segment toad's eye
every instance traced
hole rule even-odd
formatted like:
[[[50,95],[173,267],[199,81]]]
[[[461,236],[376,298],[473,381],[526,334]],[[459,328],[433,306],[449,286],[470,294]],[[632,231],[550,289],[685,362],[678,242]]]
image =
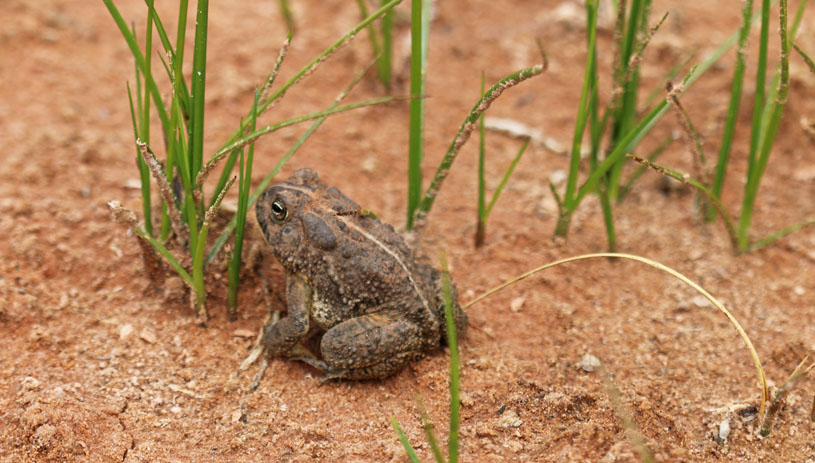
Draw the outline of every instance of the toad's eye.
[[[272,213],[274,217],[277,221],[282,221],[286,219],[288,214],[288,211],[285,205],[282,201],[278,199],[273,202],[271,208]]]

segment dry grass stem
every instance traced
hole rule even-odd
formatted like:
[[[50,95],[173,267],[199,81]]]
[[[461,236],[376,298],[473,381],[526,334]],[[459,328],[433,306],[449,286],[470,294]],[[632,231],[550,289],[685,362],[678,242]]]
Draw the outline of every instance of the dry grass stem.
[[[672,107],[676,109],[677,113],[677,119],[687,138],[687,142],[690,146],[693,157],[693,163],[695,174],[706,186],[710,183],[709,174],[706,168],[706,159],[704,153],[704,142],[693,124],[689,115],[678,99],[679,94],[684,90],[684,86],[681,84],[674,86],[670,81],[666,85],[666,89],[668,93],[667,100]]]
[[[137,218],[134,212],[122,206],[120,202],[115,200],[109,202],[108,205],[111,210],[111,216],[114,221],[118,223],[127,225],[133,227],[137,226]]]
[[[259,100],[262,101],[266,93],[272,86],[278,74],[290,46],[292,37],[291,34],[284,40],[275,63],[273,69],[268,76],[259,94]]]
[[[138,138],[136,143],[145,162],[159,188],[160,193],[164,201],[167,205],[167,209],[171,224],[176,236],[177,242],[182,245],[189,241],[189,232],[186,225],[181,218],[181,214],[179,210],[170,184],[161,165],[147,145]]]
[[[669,14],[667,11],[658,22],[653,26],[650,29],[646,35],[641,41],[637,49],[630,59],[623,82],[626,82],[630,80],[633,73],[636,68],[640,63],[642,59],[642,56],[648,44],[667,18]]]
[[[204,226],[211,224],[215,217],[222,201],[225,196],[227,192],[234,183],[237,178],[236,176],[233,176],[227,183],[218,196],[215,201],[210,208],[206,211],[204,221]]]
[[[686,173],[682,173],[672,170],[646,159],[630,154],[626,154],[627,157],[663,175],[677,180],[694,188],[705,196],[707,200],[714,206],[719,214],[723,219],[722,221],[728,233],[734,253],[738,253],[738,238],[733,219],[723,205],[706,186]]]

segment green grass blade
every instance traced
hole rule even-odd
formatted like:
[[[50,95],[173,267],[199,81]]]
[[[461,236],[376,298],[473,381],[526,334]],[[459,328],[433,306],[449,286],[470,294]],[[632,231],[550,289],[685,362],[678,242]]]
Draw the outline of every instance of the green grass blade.
[[[426,56],[423,52],[421,40],[423,23],[422,18],[423,0],[411,0],[411,44],[410,79],[410,93],[413,98],[410,103],[409,124],[408,186],[407,203],[407,221],[406,226],[408,230],[412,229],[415,217],[415,211],[419,206],[422,190],[422,174],[421,169],[423,154],[424,136],[424,104],[423,95],[426,67]]]
[[[478,247],[483,244],[485,237],[486,216],[485,179],[485,112],[479,117],[479,150],[477,179],[478,183],[477,210],[477,222],[475,240],[475,246]],[[485,90],[485,75],[482,70],[481,77],[481,94],[483,97]]]
[[[139,153],[137,147],[136,161],[140,176],[140,180],[145,229],[146,233],[152,237],[152,220],[150,174],[147,166]],[[139,139],[137,119],[135,113],[133,99],[129,84],[128,83],[127,88],[131,118],[134,134],[134,143]]]
[[[176,43],[175,49],[177,58],[179,63],[183,63],[187,20],[188,8],[188,0],[179,0],[179,2]],[[180,65],[179,70],[183,67]]]
[[[761,122],[763,109],[766,103],[765,99],[768,46],[769,38],[770,4],[770,0],[762,0],[761,21],[761,29],[759,43],[759,55],[756,73],[753,114],[750,143],[750,148],[748,158],[748,172],[747,177],[750,178],[756,162],[756,157],[760,141],[761,133]]]
[[[767,131],[773,110],[773,104],[777,99],[777,93],[780,86],[780,65],[774,75],[771,84],[767,86],[766,95],[764,99],[765,103],[763,107],[760,119],[760,128],[758,142],[759,148],[763,143],[763,137]],[[797,29],[803,16],[803,13],[806,8],[807,0],[803,0],[799,2],[798,9],[788,36],[795,37]],[[775,3],[773,0],[771,3]]]
[[[743,23],[740,31],[736,62],[731,87],[731,95],[716,166],[712,187],[712,192],[715,197],[720,199],[722,191],[727,167],[734,137],[736,124],[738,118],[746,64],[746,58],[749,34],[751,27],[752,8],[753,0],[745,0],[742,11],[742,19]],[[708,208],[707,221],[715,219],[715,210],[712,205]]]
[[[451,283],[447,265],[447,257],[443,252],[441,255],[442,289],[445,308],[445,314],[447,338],[450,354],[450,426],[448,440],[448,458],[450,463],[457,463],[459,452],[460,400],[460,369],[457,336],[452,305]]]
[[[415,400],[420,416],[424,433],[432,452],[433,457],[437,463],[445,463],[445,459],[442,453],[431,421],[423,402],[421,395],[417,394]]]
[[[594,78],[592,73],[595,68],[594,60],[596,55],[596,36],[597,4],[595,0],[586,1],[588,39],[586,63],[584,69],[583,84],[576,118],[571,150],[569,171],[566,188],[563,198],[568,203],[574,197],[577,185],[583,135],[591,112],[588,104]]]
[[[389,417],[391,424],[395,430],[403,447],[405,450],[407,455],[412,463],[421,463],[416,453],[399,424],[393,417]]]
[[[391,88],[392,72],[393,36],[393,22],[394,14],[393,9],[389,9],[382,17],[381,25],[382,47],[382,52],[377,61],[377,67],[380,79],[388,92]],[[430,21],[423,18],[424,27],[423,29],[425,37],[429,29],[428,25]],[[429,16],[429,9],[426,3],[423,9],[424,13]],[[426,39],[423,35],[423,44],[426,51]],[[380,5],[385,5],[387,0],[380,0]]]
[[[375,28],[371,22],[366,27],[374,56],[379,56],[381,52],[381,47],[379,43],[379,39]],[[369,16],[368,8],[367,8],[365,0],[357,0],[357,4],[360,11],[360,15],[363,20]]]
[[[623,35],[615,37],[617,44],[617,51],[615,65],[615,88],[618,95],[612,101],[611,133],[610,142],[613,147],[621,137],[628,132],[635,123],[636,113],[637,92],[639,85],[639,67],[635,58],[635,51],[638,42],[637,35],[646,26],[649,2],[642,0],[633,0],[628,15],[628,20],[618,27],[618,34],[622,30]],[[623,162],[619,161],[612,166],[607,176],[606,193],[612,200],[617,200],[622,166]],[[618,11],[618,22],[624,18],[624,11]],[[633,145],[627,145],[626,150],[630,150]]]
[[[155,26],[163,47],[171,62],[168,68],[165,64],[166,71],[171,82],[175,81],[175,74],[180,76],[181,66],[176,69],[173,63],[177,60],[182,60],[184,56],[177,56],[176,52],[171,43],[162,22],[160,18],[153,7],[153,12],[152,16]],[[179,94],[181,107],[185,115],[189,115],[189,91],[183,77],[179,81],[181,85]],[[145,0],[149,7],[153,0]],[[181,40],[183,43],[183,34]],[[172,113],[169,117],[172,118]],[[186,8],[183,10],[186,12]]]
[[[189,157],[191,162],[191,177],[197,176],[203,165],[203,146],[206,70],[207,35],[208,29],[208,0],[198,0],[196,11],[196,27],[193,60],[191,94],[191,132],[188,144]],[[203,201],[201,207],[203,208]]]
[[[228,279],[229,283],[227,299],[227,308],[230,318],[234,318],[234,312],[237,305],[237,301],[243,242],[251,181],[254,150],[254,143],[250,143],[245,164],[244,161],[243,150],[241,150],[239,175],[239,189],[238,208],[236,218],[237,222],[235,235],[233,255],[229,263]],[[252,120],[250,125],[252,131],[256,126],[257,108],[259,94],[256,89],[253,105]]]
[[[293,32],[295,28],[295,23],[289,2],[288,0],[278,0],[280,10],[288,31]]]
[[[143,74],[151,72],[145,67],[145,60],[139,48],[134,35],[128,28],[126,23],[117,9],[112,0],[102,0],[107,8],[124,38],[132,54]],[[168,125],[168,117],[158,89],[154,81],[151,77],[147,90],[151,95],[155,104],[158,115],[163,127],[166,129]]]
[[[133,227],[133,230],[150,244],[165,260],[191,288],[193,285],[193,280],[189,273],[185,270],[178,260],[174,257],[164,245],[154,238],[148,235],[145,230],[138,227]]]
[[[781,59],[780,85],[777,98],[773,104],[770,120],[766,131],[762,136],[762,142],[759,157],[753,161],[752,169],[748,169],[748,175],[739,223],[739,251],[745,251],[749,250],[749,234],[754,206],[761,180],[769,158],[781,121],[787,100],[789,88],[789,55],[790,43],[787,31],[787,0],[780,0],[780,27]]]
[[[386,80],[383,68],[382,53],[382,47],[379,42],[376,29],[372,23],[369,23],[366,27],[371,45],[372,52],[375,57],[378,57],[377,62],[377,73],[380,80],[385,88],[389,88],[389,75]],[[367,18],[369,15],[365,0],[357,0],[357,3],[362,19]],[[384,25],[385,19],[390,15],[386,14],[383,18],[383,34],[384,32]]]
[[[815,225],[815,219],[810,219],[805,221],[791,225],[769,235],[751,244],[749,248],[749,252],[753,252],[766,246],[803,228]]]
[[[152,77],[151,67],[152,47],[153,14],[152,0],[148,0],[148,12],[146,24],[145,45],[145,59],[144,64],[146,71],[142,73],[145,84],[145,90],[152,86],[155,87]],[[143,143],[150,144],[150,94],[146,91],[143,96],[143,102],[141,108],[141,117],[139,131],[139,137]],[[153,236],[152,226],[151,222],[149,230],[150,235]],[[148,207],[152,206],[148,193]],[[146,214],[145,221],[146,226],[148,217]]]
[[[195,308],[196,316],[204,322],[207,320],[207,316],[205,303],[206,295],[206,290],[204,280],[204,258],[206,243],[210,226],[225,195],[236,179],[234,176],[229,182],[226,187],[218,197],[216,202],[206,211],[197,239],[197,245],[191,249],[194,249],[192,262],[193,290],[195,294]]]
[[[609,252],[615,252],[616,248],[616,232],[613,219],[612,205],[610,200],[607,185],[609,181],[602,181],[602,184],[598,193],[601,204],[601,208],[607,237],[608,249]]]
[[[179,8],[175,52],[175,56],[177,64],[175,71],[175,76],[183,76],[183,67],[185,47],[187,18],[188,12],[188,0],[179,0]],[[190,94],[186,82],[183,78],[179,78],[180,84],[179,94],[183,96],[180,105],[183,113],[188,119],[190,114]]]
[[[486,221],[494,206],[504,187],[508,181],[520,159],[522,157],[530,142],[530,138],[527,138],[523,144],[505,172],[499,184],[494,192],[490,201],[484,212],[484,221]]]
[[[792,46],[799,54],[802,57],[812,73],[815,74],[815,63],[798,45],[793,43]]]

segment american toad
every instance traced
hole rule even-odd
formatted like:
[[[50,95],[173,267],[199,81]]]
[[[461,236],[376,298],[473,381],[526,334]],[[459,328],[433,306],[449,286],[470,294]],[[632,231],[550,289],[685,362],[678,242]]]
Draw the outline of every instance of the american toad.
[[[256,206],[256,214],[263,236],[286,271],[287,315],[276,323],[265,325],[261,342],[270,356],[285,356],[304,361],[326,373],[326,378],[360,379],[381,378],[391,375],[408,363],[439,347],[446,335],[440,273],[433,267],[416,261],[403,239],[392,227],[361,211],[360,206],[345,196],[336,188],[322,184],[316,172],[309,169],[300,169],[292,174],[289,181],[272,185],[264,191]],[[320,342],[321,359],[312,355],[302,345],[314,331],[323,333]],[[467,317],[456,301],[453,287],[454,312],[458,332],[465,330]]]

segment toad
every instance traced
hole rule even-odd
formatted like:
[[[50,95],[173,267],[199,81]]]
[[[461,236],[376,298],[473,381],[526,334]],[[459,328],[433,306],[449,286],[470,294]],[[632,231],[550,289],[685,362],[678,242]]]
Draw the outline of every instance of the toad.
[[[303,361],[323,371],[326,379],[371,379],[387,377],[446,342],[446,326],[440,272],[431,266],[417,261],[401,236],[389,225],[381,222],[333,187],[322,184],[316,172],[310,169],[300,169],[292,174],[288,181],[270,186],[263,192],[256,205],[256,214],[263,236],[286,271],[287,314],[277,322],[264,326],[261,342],[269,356],[282,356]],[[468,318],[457,302],[455,288],[451,285],[455,323],[458,332],[464,332]],[[323,334],[319,342],[321,357],[312,354],[302,345],[315,332]]]

